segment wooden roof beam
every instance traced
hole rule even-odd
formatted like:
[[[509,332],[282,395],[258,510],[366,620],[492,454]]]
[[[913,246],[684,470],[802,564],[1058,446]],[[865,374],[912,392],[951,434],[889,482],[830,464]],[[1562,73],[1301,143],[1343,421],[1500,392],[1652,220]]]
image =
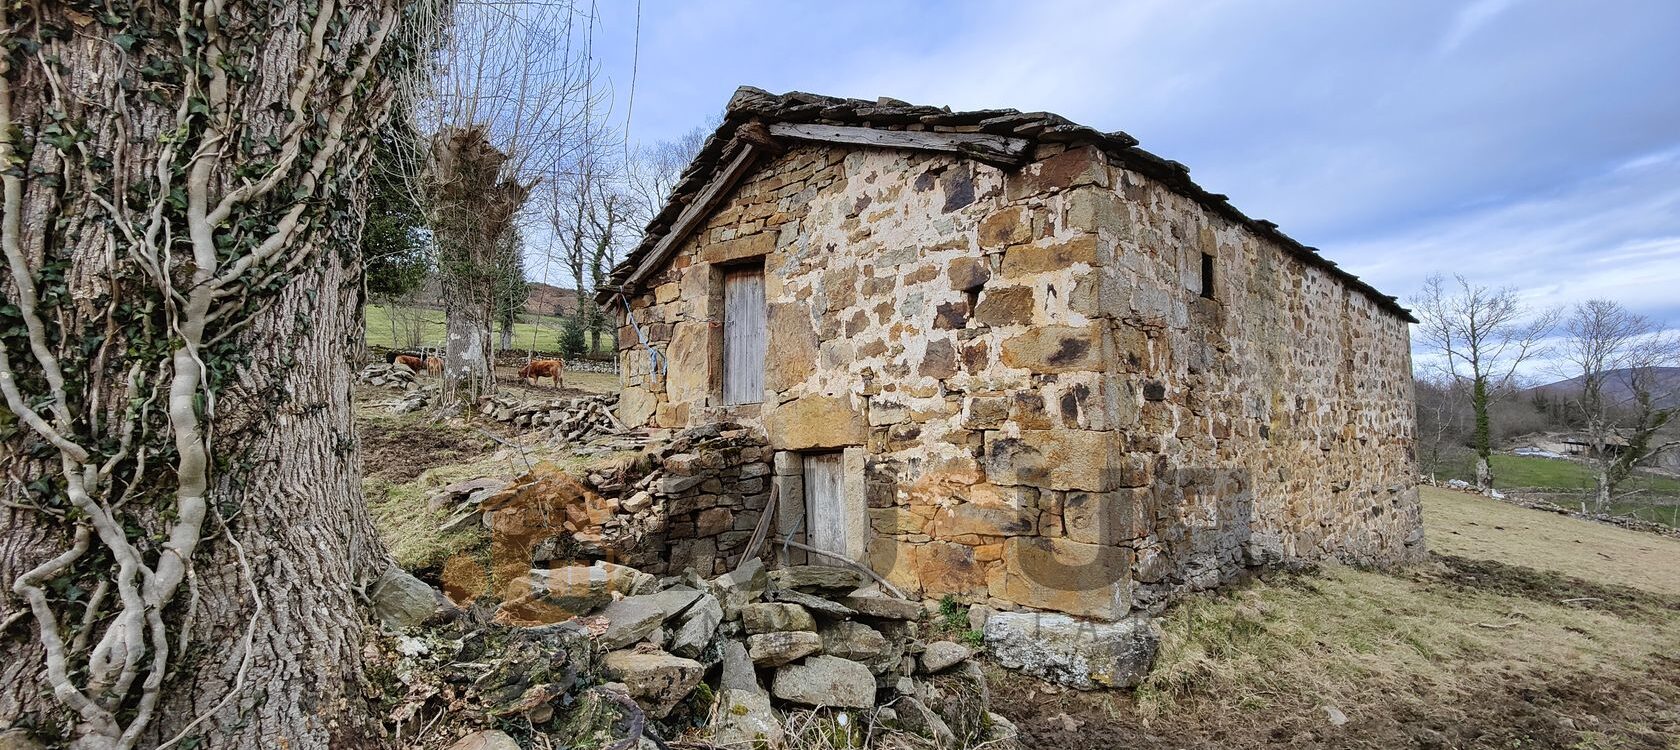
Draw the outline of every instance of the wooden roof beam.
[[[991,134],[888,130],[865,127],[776,122],[768,126],[770,134],[779,137],[799,140],[890,148],[958,153],[1003,169],[1020,167],[1029,159],[1032,144],[1030,140]]]

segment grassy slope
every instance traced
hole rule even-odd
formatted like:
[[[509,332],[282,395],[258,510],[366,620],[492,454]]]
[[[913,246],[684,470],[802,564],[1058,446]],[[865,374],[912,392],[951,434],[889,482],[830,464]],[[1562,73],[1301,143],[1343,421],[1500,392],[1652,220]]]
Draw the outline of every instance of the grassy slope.
[[[1610,583],[1616,583],[1668,595],[1680,596],[1680,540],[1624,530],[1613,526],[1528,510],[1463,493],[1425,487],[1428,544],[1435,552],[1507,563]]]
[[[380,305],[368,305],[366,312],[367,341],[371,345],[391,348],[396,346],[391,326],[392,313],[415,317],[423,321],[423,337],[427,345],[436,345],[442,342],[444,335],[444,315],[441,310],[413,307],[395,309]],[[515,325],[514,346],[521,349],[534,348],[540,351],[558,351],[562,323],[560,317],[523,314]],[[610,340],[603,337],[603,352],[610,346]],[[398,336],[406,335],[399,331]]]
[[[1425,519],[1431,545],[1450,555],[1402,571],[1376,572],[1331,565],[1308,575],[1278,575],[1218,594],[1194,597],[1161,617],[1164,639],[1156,670],[1135,694],[1076,694],[1022,689],[1004,673],[993,683],[1036,747],[1471,747],[1680,748],[1672,739],[1680,729],[1680,662],[1672,659],[1680,636],[1680,542],[1432,489],[1425,489]],[[1576,579],[1504,565],[1500,562],[1568,572]],[[1329,706],[1347,717],[1345,725],[1333,726]],[[1061,711],[1077,718],[1058,726]]]

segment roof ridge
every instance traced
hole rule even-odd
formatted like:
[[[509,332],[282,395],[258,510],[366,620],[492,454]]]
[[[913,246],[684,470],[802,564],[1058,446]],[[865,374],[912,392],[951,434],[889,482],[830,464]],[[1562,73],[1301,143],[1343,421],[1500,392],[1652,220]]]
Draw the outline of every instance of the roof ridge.
[[[737,88],[726,106],[724,122],[709,136],[673,188],[663,209],[650,219],[641,242],[615,267],[607,282],[620,288],[700,191],[720,164],[735,156],[739,142],[735,131],[748,122],[795,123],[939,132],[976,132],[1036,142],[1064,143],[1071,147],[1093,145],[1121,163],[1261,236],[1273,240],[1307,265],[1319,268],[1371,299],[1381,308],[1411,323],[1417,320],[1394,296],[1386,295],[1310,247],[1281,232],[1275,222],[1249,217],[1230,203],[1226,195],[1209,192],[1190,179],[1188,166],[1141,149],[1138,139],[1123,131],[1102,132],[1050,112],[1023,112],[1011,108],[955,111],[948,106],[917,105],[884,96],[872,101],[794,91],[779,95],[745,84]],[[597,298],[603,301],[627,289],[608,287],[598,291]],[[961,127],[962,131],[937,129]]]

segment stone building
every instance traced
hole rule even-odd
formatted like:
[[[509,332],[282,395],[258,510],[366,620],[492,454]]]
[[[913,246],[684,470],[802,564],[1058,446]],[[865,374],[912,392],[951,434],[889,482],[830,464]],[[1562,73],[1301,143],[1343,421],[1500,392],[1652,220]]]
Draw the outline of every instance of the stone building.
[[[1184,166],[1141,150],[1123,133],[1102,133],[1049,114],[998,110],[976,112],[741,88],[726,116],[600,298],[621,316],[622,421],[670,429],[726,422],[761,430],[779,500],[779,532],[863,562],[911,595],[1110,618],[1157,607],[1175,592],[1213,587],[1255,564],[1329,558],[1370,565],[1414,559],[1423,549],[1413,452],[1413,399],[1406,309],[1316,253],[1192,183]],[[726,558],[733,546],[704,547]]]

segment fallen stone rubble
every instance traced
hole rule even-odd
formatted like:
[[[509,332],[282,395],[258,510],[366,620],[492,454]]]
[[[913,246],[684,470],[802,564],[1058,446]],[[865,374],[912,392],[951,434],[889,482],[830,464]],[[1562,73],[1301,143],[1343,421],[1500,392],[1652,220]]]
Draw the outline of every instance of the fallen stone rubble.
[[[647,441],[646,434],[623,425],[611,412],[618,399],[616,393],[581,397],[528,401],[505,395],[493,395],[482,398],[477,405],[481,415],[521,430],[541,430],[557,442],[576,444],[592,443],[596,452],[640,449]]]
[[[1015,747],[1015,727],[989,709],[986,681],[968,645],[927,635],[922,604],[883,595],[850,568],[796,566],[770,571],[755,557],[733,571],[708,579],[690,571],[663,578],[606,562],[530,571],[526,612],[552,621],[527,627],[471,626],[462,614],[431,614],[430,621],[453,620],[448,626],[399,637],[394,670],[411,701],[448,703],[467,721],[458,732],[516,717],[576,748],[637,746],[630,730],[666,741],[680,736],[700,748],[804,747],[799,737],[789,737],[788,717],[826,717],[825,731],[870,729],[914,736],[926,748]],[[478,731],[463,735],[453,748],[513,748],[494,732]],[[400,707],[394,718],[414,724],[430,708]]]
[[[371,385],[399,391],[408,391],[418,388],[416,373],[406,365],[398,363],[375,362],[364,367],[358,377],[360,382]]]

